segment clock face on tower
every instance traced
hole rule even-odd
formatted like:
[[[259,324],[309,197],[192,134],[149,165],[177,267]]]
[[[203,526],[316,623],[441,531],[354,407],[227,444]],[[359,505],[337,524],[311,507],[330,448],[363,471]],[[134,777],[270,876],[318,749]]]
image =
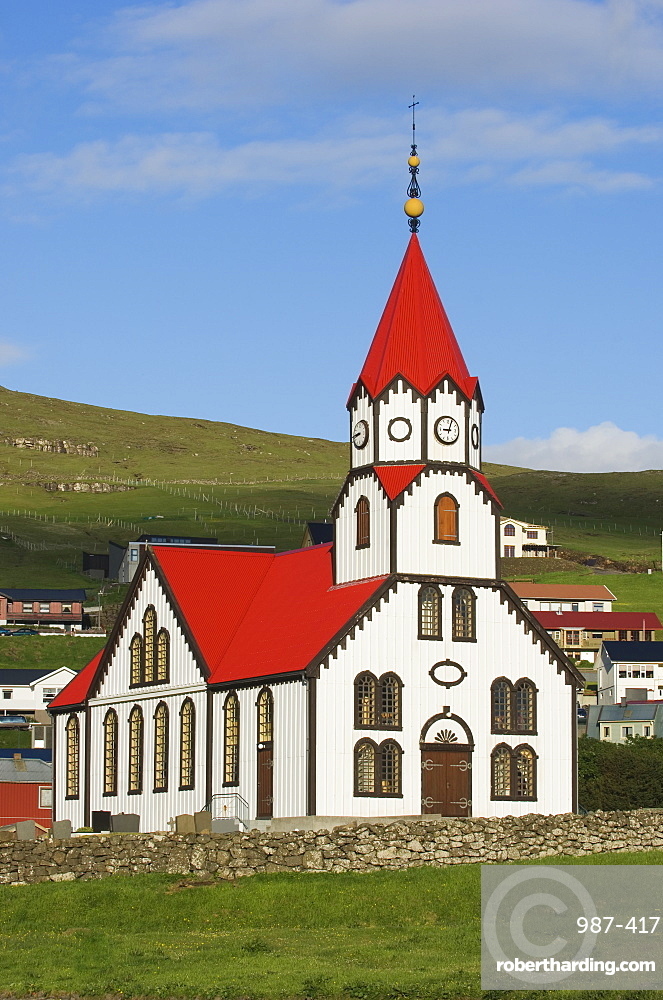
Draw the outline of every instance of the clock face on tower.
[[[435,421],[434,428],[434,432],[437,439],[443,444],[452,444],[458,439],[459,433],[459,426],[456,420],[449,416],[442,416]]]
[[[367,421],[362,419],[355,424],[352,434],[352,442],[357,449],[361,449],[365,447],[368,441],[369,435],[369,427]]]

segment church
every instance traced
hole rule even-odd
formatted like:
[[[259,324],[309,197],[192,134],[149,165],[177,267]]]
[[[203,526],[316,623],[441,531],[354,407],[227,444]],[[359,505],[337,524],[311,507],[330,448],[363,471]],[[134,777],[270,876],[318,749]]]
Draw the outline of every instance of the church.
[[[333,508],[334,541],[285,552],[249,547],[148,546],[107,645],[49,705],[54,718],[54,819],[70,819],[74,829],[90,825],[94,811],[138,814],[141,832],[172,829],[174,817],[207,808],[245,828],[255,822],[302,817],[492,816],[565,813],[576,809],[576,690],[583,678],[500,575],[500,501],[481,469],[483,401],[477,378],[471,376],[424,258],[417,231],[423,207],[416,182],[419,160],[412,146],[407,211],[411,231],[405,255],[362,368],[348,397],[350,469]]]

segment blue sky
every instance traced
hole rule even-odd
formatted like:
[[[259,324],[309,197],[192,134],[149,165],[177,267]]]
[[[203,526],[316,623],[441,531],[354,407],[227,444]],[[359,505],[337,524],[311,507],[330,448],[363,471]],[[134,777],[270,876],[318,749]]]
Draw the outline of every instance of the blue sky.
[[[491,460],[579,471],[663,467],[661,230],[663,127],[663,0],[227,0],[121,5],[110,0],[23,0],[0,11],[0,295],[0,382],[10,388],[112,407],[222,420],[287,433],[342,439],[348,434],[344,399],[361,366],[405,248],[408,232],[402,209],[408,177],[410,95],[416,92],[423,200],[422,245],[472,374],[479,375],[486,403],[484,437]]]

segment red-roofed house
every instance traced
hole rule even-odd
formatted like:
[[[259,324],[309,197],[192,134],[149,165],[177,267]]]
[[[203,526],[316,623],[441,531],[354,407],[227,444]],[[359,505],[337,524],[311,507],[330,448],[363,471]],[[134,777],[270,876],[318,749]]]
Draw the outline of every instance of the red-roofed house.
[[[427,814],[454,816],[568,812],[575,807],[576,688],[584,681],[538,621],[499,578],[499,500],[481,471],[481,397],[477,380],[470,376],[414,234],[362,370],[350,396],[351,468],[333,510],[334,541],[286,553],[149,545],[107,646],[49,706],[56,719],[55,815],[81,827],[98,811],[139,813],[142,830],[167,830],[174,816],[210,807],[216,814],[242,817],[247,823],[310,815],[367,817]]]

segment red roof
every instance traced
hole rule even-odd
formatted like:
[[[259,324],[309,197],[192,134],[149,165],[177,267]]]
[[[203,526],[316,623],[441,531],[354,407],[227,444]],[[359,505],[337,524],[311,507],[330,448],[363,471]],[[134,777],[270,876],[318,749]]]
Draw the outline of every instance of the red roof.
[[[393,500],[410,485],[420,472],[424,470],[425,464],[414,465],[374,466],[375,472],[389,499]]]
[[[532,613],[546,630],[550,630],[562,628],[585,629],[600,631],[627,630],[656,630],[663,627],[656,613],[639,612],[554,612],[533,610]]]
[[[493,498],[500,508],[504,507],[498,496],[492,487],[485,475],[474,470],[469,470],[472,474],[480,483],[489,494]]]
[[[470,376],[462,354],[421,250],[417,235],[412,234],[401,266],[359,377],[371,397],[375,399],[398,374],[403,377],[422,394],[427,395],[447,374],[468,398],[473,397],[478,381]]]
[[[86,700],[104,650],[102,649],[93,658],[56,696],[49,704],[48,709],[77,705],[81,704]]]

